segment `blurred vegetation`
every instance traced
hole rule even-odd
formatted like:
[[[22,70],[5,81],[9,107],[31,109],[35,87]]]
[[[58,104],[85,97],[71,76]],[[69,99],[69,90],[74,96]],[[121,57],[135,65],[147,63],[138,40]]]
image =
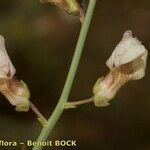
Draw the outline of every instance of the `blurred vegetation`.
[[[77,17],[70,16],[64,12],[49,4],[41,5],[38,0],[0,0],[0,32],[6,39],[6,46],[11,59],[17,71],[16,77],[27,83],[31,92],[31,99],[44,114],[49,117],[56,105],[62,89],[70,64],[80,29],[80,23]],[[150,101],[149,89],[150,85],[149,68],[149,62],[148,60],[147,73],[144,79],[129,83],[126,87],[122,88],[118,95],[109,107],[103,108],[96,108],[92,105],[88,105],[77,108],[79,109],[65,111],[49,139],[68,139],[77,140],[78,148],[89,150],[93,149],[114,150],[146,150],[150,149]],[[105,64],[105,62],[111,53],[113,49],[120,40],[124,31],[128,29],[132,30],[134,35],[138,37],[143,42],[147,49],[150,49],[150,33],[149,29],[150,19],[150,9],[149,0],[138,1],[134,0],[120,0],[98,1],[97,6],[82,58],[80,65],[71,94],[70,99],[75,100],[87,98],[92,95],[92,88],[97,78],[106,74],[108,70]],[[21,141],[25,141],[28,139],[35,139],[40,131],[41,127],[37,121],[34,114],[30,111],[26,113],[17,113],[14,109],[3,96],[1,96],[0,107],[0,139],[7,139]],[[85,10],[88,1],[83,0]],[[15,150],[20,149],[19,145]],[[45,150],[51,148],[43,148]],[[0,149],[5,149],[1,147]]]

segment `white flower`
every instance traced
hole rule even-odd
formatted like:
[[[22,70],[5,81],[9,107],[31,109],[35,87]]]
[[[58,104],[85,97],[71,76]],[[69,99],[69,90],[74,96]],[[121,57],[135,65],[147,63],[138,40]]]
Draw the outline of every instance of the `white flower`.
[[[27,86],[23,81],[19,81],[16,79],[14,77],[16,71],[7,53],[5,46],[5,42],[4,37],[0,35],[0,91],[8,100],[12,105],[16,106],[16,110],[19,111],[28,111],[29,107],[30,107],[30,103],[29,99],[30,97],[30,93]]]
[[[14,75],[16,71],[7,53],[5,46],[5,42],[4,37],[0,35],[0,78],[12,78]]]
[[[146,49],[137,38],[133,38],[132,36],[132,32],[127,30],[124,34],[122,39],[118,45],[117,45],[109,59],[107,60],[106,65],[109,67],[110,71],[104,78],[98,80],[95,85],[93,89],[94,97],[94,102],[96,106],[105,106],[109,105],[109,101],[114,98],[118,90],[126,83],[131,80],[138,80],[144,77],[145,76],[145,72],[147,60],[148,52]]]
[[[137,38],[133,38],[132,36],[132,32],[130,31],[126,31],[124,34],[122,39],[120,43],[117,45],[109,59],[108,59],[106,63],[108,67],[112,70],[120,66],[125,64],[130,63],[130,64],[134,70],[134,71],[131,75],[133,79],[137,80],[143,78],[145,74],[145,70],[147,61],[148,51],[146,49]],[[138,68],[135,67],[138,65]]]

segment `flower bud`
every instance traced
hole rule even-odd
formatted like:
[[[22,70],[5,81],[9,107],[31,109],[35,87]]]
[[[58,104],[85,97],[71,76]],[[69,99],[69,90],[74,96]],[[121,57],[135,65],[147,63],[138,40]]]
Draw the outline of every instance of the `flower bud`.
[[[80,10],[79,9],[79,5],[77,1],[78,0],[40,0],[41,3],[48,3],[46,2],[51,3],[66,11],[68,13],[72,15],[78,15]]]
[[[138,80],[144,77],[145,76],[145,72],[147,61],[148,52],[146,49],[137,38],[133,38],[132,36],[132,32],[130,31],[126,31],[123,36],[121,42],[117,45],[109,59],[107,60],[106,65],[109,67],[110,71],[106,76],[98,80],[95,85],[93,89],[94,99],[94,104],[99,107],[105,106],[109,106],[109,101],[114,98],[119,89],[129,81],[132,80]]]

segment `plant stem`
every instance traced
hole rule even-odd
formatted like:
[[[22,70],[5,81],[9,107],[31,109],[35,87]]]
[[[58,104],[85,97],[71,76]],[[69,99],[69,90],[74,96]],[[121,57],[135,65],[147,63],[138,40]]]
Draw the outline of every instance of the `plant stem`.
[[[37,116],[37,118],[44,128],[47,124],[47,120],[40,112],[34,104],[30,102],[30,106],[31,108]]]
[[[64,105],[64,109],[77,108],[78,105],[81,105],[89,103],[94,101],[94,98],[93,97],[86,99],[77,101],[69,102],[65,103]]]
[[[85,18],[84,11],[82,7],[80,5],[79,11],[80,9],[80,15],[79,19],[81,23],[82,24]]]
[[[63,106],[68,100],[68,99],[71,89],[75,76],[78,66],[83,49],[84,45],[87,35],[91,21],[93,14],[96,3],[97,0],[90,0],[89,3],[89,4],[85,18],[85,19],[82,25],[80,33],[76,47],[75,51],[71,64],[67,78],[62,92],[61,96],[57,105],[51,116],[48,121],[47,126],[44,127],[41,132],[37,140],[37,141],[41,141],[41,142],[46,140],[49,136],[51,132],[58,120],[62,114],[64,110]],[[43,147],[41,146],[36,146],[31,150],[42,150]]]

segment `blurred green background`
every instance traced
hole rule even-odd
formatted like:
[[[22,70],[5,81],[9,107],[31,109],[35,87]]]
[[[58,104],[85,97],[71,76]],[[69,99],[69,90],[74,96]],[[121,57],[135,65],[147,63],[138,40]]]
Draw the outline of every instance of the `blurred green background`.
[[[18,79],[21,79],[28,84],[31,94],[31,99],[34,103],[45,116],[49,117],[53,111],[57,103],[67,75],[80,29],[80,23],[77,17],[70,16],[61,10],[49,4],[41,5],[38,0],[0,0],[0,32],[6,39],[6,46],[10,57],[17,71],[16,75]],[[48,140],[63,139],[77,140],[77,145],[76,149],[97,150],[150,150],[150,94],[149,96],[150,79],[149,72],[150,66],[148,61],[146,76],[142,80],[131,82],[121,89],[119,93],[108,108],[97,108],[90,104],[78,108],[73,110],[66,110],[63,114]],[[70,100],[76,100],[88,98],[92,95],[92,88],[96,80],[106,74],[109,71],[105,64],[107,59],[116,45],[120,40],[124,31],[129,29],[133,31],[133,34],[139,38],[143,42],[147,49],[150,49],[150,0],[139,1],[135,0],[112,0],[104,1],[98,0],[95,12],[82,57],[70,96]],[[11,140],[15,140],[19,142],[24,142],[29,139],[35,140],[40,132],[41,127],[32,111],[25,113],[18,113],[1,94],[0,107],[0,139]],[[8,148],[0,147],[0,150],[6,149],[11,150],[21,150],[21,146]],[[85,10],[87,7],[88,0],[82,0]],[[51,149],[65,149],[61,147],[54,147],[50,148],[44,148],[44,150]],[[28,147],[27,150],[32,149]]]

